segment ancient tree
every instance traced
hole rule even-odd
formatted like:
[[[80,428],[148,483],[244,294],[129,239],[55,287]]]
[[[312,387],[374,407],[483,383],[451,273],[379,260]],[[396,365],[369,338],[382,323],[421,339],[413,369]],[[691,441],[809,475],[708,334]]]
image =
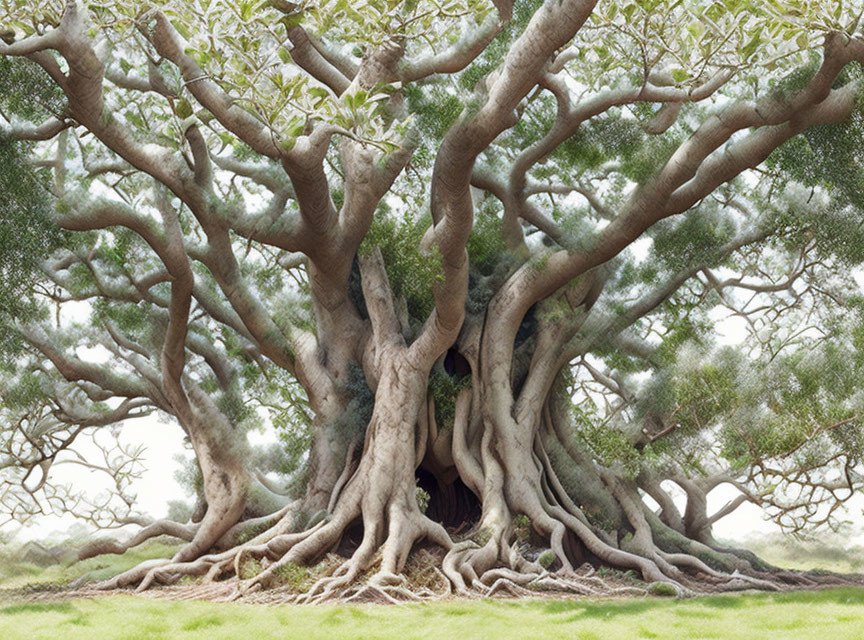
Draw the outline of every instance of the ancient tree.
[[[14,516],[32,513],[36,491],[97,521],[143,525],[133,541],[92,545],[82,555],[117,551],[162,533],[189,541],[173,559],[134,568],[103,586],[171,583],[185,575],[238,580],[240,594],[276,583],[287,568],[312,564],[338,548],[345,561],[313,586],[308,598],[336,596],[362,579],[383,593],[401,593],[406,560],[420,544],[437,550],[442,582],[457,592],[533,585],[591,591],[575,570],[586,563],[636,571],[646,582],[669,582],[677,589],[766,587],[807,578],[778,573],[746,552],[720,546],[711,525],[746,500],[762,505],[788,528],[828,522],[860,484],[860,338],[864,306],[849,271],[862,261],[861,71],[860,3],[594,1],[590,0],[314,3],[203,0],[139,2],[8,2],[0,21],[6,246],[4,305],[3,503]],[[81,504],[50,481],[52,467],[85,436],[98,437],[126,419],[153,412],[169,417],[186,434],[197,464],[198,512],[189,522],[146,520],[125,492],[137,452],[88,461],[114,478],[118,502]],[[746,337],[738,348],[715,346],[713,320],[722,309],[742,321]],[[255,454],[245,436],[252,427],[280,430],[288,444],[269,456]],[[720,483],[737,487],[741,497],[712,514],[705,496]],[[543,562],[525,548],[525,531],[551,551]],[[240,570],[250,558],[264,569],[251,577]],[[672,488],[687,494],[684,513],[673,500]]]

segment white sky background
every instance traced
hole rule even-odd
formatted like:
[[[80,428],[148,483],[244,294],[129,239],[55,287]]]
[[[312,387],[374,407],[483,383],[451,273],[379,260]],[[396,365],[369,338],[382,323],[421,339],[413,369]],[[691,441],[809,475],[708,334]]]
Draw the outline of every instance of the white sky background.
[[[141,478],[132,484],[132,491],[137,494],[139,510],[157,519],[167,515],[169,500],[189,499],[174,477],[181,467],[175,456],[188,453],[183,445],[183,432],[176,423],[167,423],[152,416],[142,418],[126,421],[122,427],[121,438],[123,442],[141,444],[145,446],[143,461],[146,470]],[[62,516],[47,516],[36,519],[29,525],[19,529],[15,539],[18,541],[62,536],[72,525],[81,521],[70,514]],[[57,467],[57,477],[72,482],[75,488],[95,493],[105,486],[105,474],[76,467]],[[1,530],[14,530],[14,525],[8,523]],[[130,532],[138,528],[132,527]]]

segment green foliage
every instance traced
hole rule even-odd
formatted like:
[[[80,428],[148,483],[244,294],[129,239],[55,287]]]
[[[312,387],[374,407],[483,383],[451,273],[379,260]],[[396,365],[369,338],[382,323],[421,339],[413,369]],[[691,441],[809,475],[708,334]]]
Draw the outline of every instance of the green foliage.
[[[789,73],[777,80],[771,81],[771,92],[772,96],[779,100],[787,101],[793,98],[809,84],[820,68],[822,61],[821,56],[815,51],[810,51],[807,63],[794,69]]]
[[[34,286],[40,279],[40,265],[54,249],[61,245],[65,236],[51,220],[51,203],[43,178],[26,162],[23,145],[0,135],[0,191],[3,195],[3,200],[0,204],[0,321],[3,325],[11,318],[26,320],[39,312],[32,294]],[[0,330],[0,344],[11,344],[12,337],[4,339],[5,330]]]
[[[18,376],[5,379],[0,384],[0,408],[4,408],[16,410],[27,410],[37,406],[46,399],[45,380],[45,374],[39,371],[28,368],[18,372]]]
[[[468,293],[466,301],[466,312],[470,314],[484,314],[488,304],[496,290],[519,261],[517,254],[508,250],[504,242],[500,203],[493,198],[486,197],[479,205],[472,230],[465,247],[469,257],[469,276]]]
[[[95,298],[92,303],[93,308],[92,321],[94,325],[99,326],[105,320],[110,320],[123,332],[129,335],[135,335],[146,329],[151,328],[154,320],[153,313],[154,309],[150,302],[144,301],[137,304],[130,304],[120,303],[102,298]]]
[[[504,24],[501,30],[483,52],[460,76],[460,84],[466,89],[473,91],[481,79],[485,77],[500,65],[501,60],[505,57],[513,40],[519,35],[535,12],[542,4],[542,0],[524,0],[514,3],[512,19]]]
[[[813,127],[791,139],[772,154],[768,161],[768,166],[781,171],[790,178],[812,189],[819,187],[826,189],[831,198],[831,207],[825,212],[813,207],[799,206],[778,211],[766,222],[780,232],[787,246],[796,247],[813,238],[820,256],[836,256],[846,265],[860,264],[864,259],[864,233],[861,222],[861,211],[864,207],[864,157],[861,150],[864,143],[864,98],[859,97],[859,105],[849,118],[840,123]],[[863,74],[860,65],[851,65],[847,74],[859,80]],[[808,200],[815,194],[811,191]]]
[[[528,147],[539,138],[542,138],[553,125],[556,111],[556,105],[554,96],[547,94],[540,94],[533,97],[526,105],[521,117],[508,133],[507,143],[518,149]]]
[[[637,409],[638,423],[655,432],[670,430],[652,446],[657,453],[672,455],[679,463],[700,472],[706,438],[719,442],[721,454],[733,469],[742,469],[759,462],[784,460],[798,468],[809,469],[821,467],[840,454],[853,465],[864,458],[864,439],[860,431],[860,383],[862,368],[857,350],[839,340],[755,359],[729,346],[703,355],[691,342],[679,350],[675,359],[653,377],[643,392]],[[847,316],[847,321],[857,325],[854,313]]]
[[[376,246],[381,250],[394,296],[404,298],[410,318],[415,322],[423,323],[434,307],[433,287],[443,279],[440,257],[436,247],[427,255],[421,254],[419,248],[420,242],[431,221],[427,214],[416,219],[407,213],[402,217],[391,215],[385,208],[379,211],[359,250],[360,255],[369,254]]]
[[[615,160],[624,163],[623,170],[626,176],[639,183],[658,168],[657,156],[667,145],[659,145],[646,137],[635,121],[621,118],[620,115],[610,114],[600,118],[595,118],[583,124],[578,131],[555,150],[551,156],[560,161],[564,167],[573,170],[596,169],[605,162]]]
[[[472,267],[485,277],[492,274],[497,266],[507,253],[507,249],[503,239],[502,221],[498,214],[498,204],[491,199],[485,199],[481,205],[470,235],[466,244],[466,248]]]
[[[455,378],[446,373],[440,365],[436,365],[430,372],[428,386],[434,400],[435,416],[439,430],[452,429],[454,423],[456,398],[461,390],[470,387],[471,381],[470,376]]]
[[[256,559],[246,557],[240,564],[238,576],[241,580],[248,580],[260,574],[264,569],[260,562]]]
[[[530,518],[523,514],[520,514],[514,517],[513,522],[514,537],[519,544],[523,544],[527,543],[531,536],[531,523]]]
[[[652,258],[656,261],[655,265],[669,270],[675,273],[695,267],[716,267],[721,259],[720,249],[734,237],[736,230],[734,222],[718,208],[703,206],[693,210],[675,220],[667,219],[656,224],[652,229],[653,245]]]
[[[425,513],[428,508],[431,497],[429,493],[422,488],[417,486],[416,491],[416,500],[421,513]]]
[[[0,206],[0,353],[4,361],[20,351],[21,345],[19,337],[7,324],[10,319],[25,321],[40,315],[33,293],[35,284],[40,280],[40,263],[65,241],[66,236],[51,220],[51,199],[46,188],[47,180],[45,173],[36,170],[25,160],[30,146],[0,134],[0,192],[4,195]],[[62,92],[36,63],[20,59],[0,58],[0,86],[16,88],[11,91],[4,90],[0,96],[0,112],[12,114],[24,120],[41,122],[49,115],[62,113],[65,109],[65,99]]]
[[[237,389],[230,389],[229,389],[218,394],[215,399],[216,406],[223,415],[234,425],[238,427],[245,422],[250,420],[254,422],[257,416],[254,409]]]
[[[689,344],[697,345],[707,350],[710,349],[714,326],[706,319],[695,315],[692,302],[679,304],[674,298],[664,304],[664,309],[667,313],[667,319],[670,326],[666,331],[663,337],[663,341],[656,351],[656,358],[658,362],[669,363],[674,361],[680,348]]]
[[[409,108],[415,119],[416,124],[420,131],[432,141],[440,141],[466,108],[462,98],[447,91],[444,85],[435,86],[427,90],[414,85],[409,85],[404,88],[405,97]]]
[[[728,348],[719,351],[711,362],[688,363],[682,362],[654,377],[644,395],[645,400],[641,406],[642,413],[652,412],[659,415],[672,416],[680,433],[692,435],[706,428],[728,412],[736,408],[739,398],[743,369],[747,365],[735,350]],[[692,346],[685,357],[692,357],[695,350]]]
[[[617,429],[610,428],[596,417],[579,408],[574,406],[573,411],[575,416],[576,434],[591,450],[604,465],[617,465],[621,472],[630,477],[637,475],[641,469],[644,457],[652,454],[651,448],[647,447],[640,452],[634,447],[623,432]]]
[[[538,557],[538,562],[543,568],[548,570],[557,559],[556,555],[552,550],[547,550]]]
[[[14,87],[14,90],[5,90],[0,93],[0,107],[4,112],[13,114],[27,121],[40,122],[50,116],[62,116],[67,111],[67,101],[62,91],[39,65],[32,61],[20,58],[12,58],[2,57],[0,61],[0,87],[9,88]]]
[[[677,596],[677,591],[672,584],[665,582],[654,582],[648,586],[648,593],[653,596],[664,597],[673,597]]]
[[[656,174],[659,169],[663,167],[672,155],[679,147],[683,140],[675,130],[661,136],[651,136],[646,138],[643,143],[634,149],[629,157],[626,157],[622,167],[622,174],[627,178],[640,185]]]
[[[628,261],[623,263],[621,268],[618,270],[614,284],[618,288],[625,289],[634,285],[653,284],[658,281],[659,270],[657,265],[651,262],[637,264]]]
[[[830,347],[824,350],[795,353],[779,357],[761,370],[762,384],[747,397],[748,404],[742,406],[736,431],[727,426],[723,431],[724,455],[738,461],[785,456],[794,451],[803,466],[820,466],[838,450],[854,461],[860,461],[864,455],[864,442],[857,417],[859,408],[856,401],[861,370],[852,359],[844,359]],[[841,426],[821,431],[836,424]]]
[[[308,579],[310,572],[309,568],[300,566],[294,563],[287,563],[279,566],[274,570],[273,574],[278,585],[287,587],[289,591],[296,592],[301,592]]]

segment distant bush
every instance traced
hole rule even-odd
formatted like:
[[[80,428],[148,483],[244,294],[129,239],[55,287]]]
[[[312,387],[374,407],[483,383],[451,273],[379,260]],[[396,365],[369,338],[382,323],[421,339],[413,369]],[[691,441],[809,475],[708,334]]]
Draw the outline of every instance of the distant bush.
[[[837,534],[821,533],[818,538],[797,539],[778,533],[766,535],[753,537],[743,542],[729,543],[729,546],[745,546],[767,562],[784,568],[803,570],[824,570],[845,573],[853,573],[864,572],[864,546],[849,543],[852,535],[845,536]]]

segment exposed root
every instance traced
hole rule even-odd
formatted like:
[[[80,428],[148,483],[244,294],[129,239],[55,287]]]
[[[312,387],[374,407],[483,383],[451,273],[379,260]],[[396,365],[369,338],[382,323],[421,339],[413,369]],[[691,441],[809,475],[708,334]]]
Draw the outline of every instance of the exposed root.
[[[523,432],[515,426],[483,430],[482,441],[469,448],[466,436],[472,426],[471,397],[467,390],[459,394],[452,458],[460,474],[465,473],[484,510],[479,523],[468,524],[470,539],[461,539],[421,513],[415,491],[414,472],[430,434],[416,433],[409,409],[411,380],[391,373],[379,380],[379,393],[388,388],[394,397],[377,404],[357,463],[352,445],[328,505],[307,529],[295,532],[292,508],[226,529],[219,538],[196,531],[193,542],[171,560],[150,561],[98,586],[104,589],[136,585],[139,592],[157,585],[175,585],[184,577],[199,578],[204,585],[230,584],[232,600],[319,603],[332,601],[401,603],[448,597],[518,597],[544,594],[594,597],[650,594],[687,596],[747,589],[769,590],[850,584],[850,577],[829,577],[778,570],[734,550],[717,549],[672,530],[644,505],[635,482],[589,460],[594,480],[591,497],[617,508],[612,526],[588,517],[581,494],[569,495],[556,474],[539,433]],[[363,538],[348,559],[333,554],[348,531],[362,522]],[[517,520],[527,517],[531,532],[516,535]],[[196,553],[195,540],[214,539],[210,545]],[[546,428],[546,441],[558,436],[555,428]],[[416,545],[426,540],[422,562]],[[531,537],[534,546],[526,551],[525,541]],[[513,420],[508,412],[499,419]],[[475,415],[476,422],[489,418]]]
[[[264,518],[256,519],[256,525],[272,523],[276,517],[280,516],[272,526],[245,543],[231,548],[224,552],[204,555],[188,560],[182,559],[190,554],[185,553],[186,546],[170,560],[164,559],[146,561],[131,569],[105,581],[95,584],[93,588],[103,590],[124,588],[131,585],[138,584],[136,591],[143,591],[156,584],[170,585],[175,583],[184,576],[205,576],[205,581],[210,582],[217,580],[227,569],[235,565],[235,558],[242,556],[249,549],[256,551],[265,548],[268,542],[284,536],[283,531],[290,527],[291,515],[287,507],[276,514]],[[314,531],[317,527],[298,535],[304,537]]]
[[[228,575],[234,588],[233,599],[280,598],[284,601],[313,604],[332,601],[402,603],[442,598],[453,594],[464,597],[515,597],[556,594],[592,597],[653,594],[650,582],[668,583],[678,596],[757,589],[770,591],[844,584],[860,584],[860,578],[777,571],[739,570],[727,572],[713,568],[695,554],[663,551],[655,545],[648,520],[622,490],[617,496],[636,532],[624,537],[619,547],[600,537],[590,525],[554,500],[556,491],[549,487],[535,494],[536,500],[523,502],[534,529],[549,541],[550,550],[524,555],[525,547],[513,542],[512,520],[505,508],[488,516],[489,526],[475,525],[471,539],[454,542],[442,526],[429,520],[403,495],[382,500],[380,495],[361,494],[347,486],[343,498],[356,498],[353,504],[343,501],[336,513],[302,532],[290,532],[291,513],[284,510],[271,526],[243,544],[191,560],[153,560],[95,587],[110,590],[136,584],[139,592],[157,585],[176,585],[183,577],[193,577],[209,585]],[[325,556],[362,512],[364,537],[352,557],[338,561],[327,554],[323,570],[303,569],[301,565]],[[575,570],[571,561],[572,535],[602,564],[633,570],[637,573],[599,572],[584,562]],[[436,552],[424,551],[423,562],[418,564],[416,544],[424,538]],[[557,570],[551,571],[548,560],[542,564],[529,558],[550,554]]]
[[[192,541],[199,526],[198,524],[185,524],[169,520],[161,520],[147,525],[125,542],[121,543],[115,540],[109,539],[96,540],[85,545],[78,551],[78,560],[84,560],[101,554],[122,554],[146,541],[159,536],[165,535],[187,541]]]
[[[238,523],[229,529],[216,544],[216,548],[226,550],[236,546],[239,542],[253,539],[279,525],[283,525],[287,522],[286,515],[292,514],[297,507],[299,501],[296,501],[271,514],[249,519]]]

